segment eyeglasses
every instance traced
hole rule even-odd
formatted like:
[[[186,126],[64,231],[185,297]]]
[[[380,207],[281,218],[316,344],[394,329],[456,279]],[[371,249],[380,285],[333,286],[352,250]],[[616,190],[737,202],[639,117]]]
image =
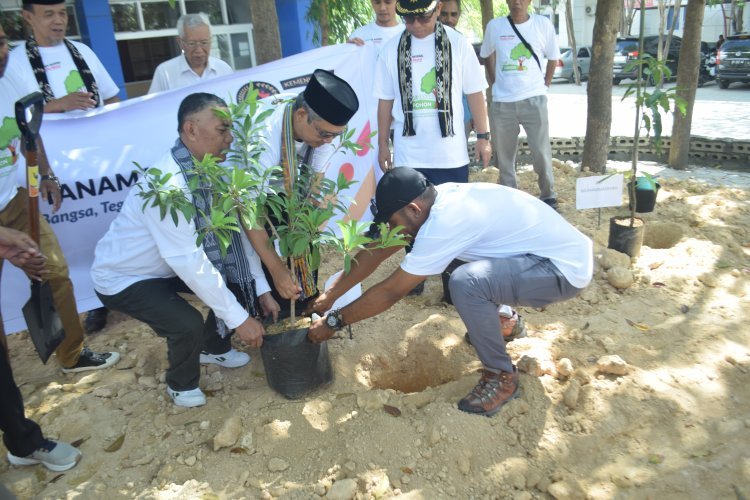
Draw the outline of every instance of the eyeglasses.
[[[209,48],[211,44],[210,40],[188,41],[181,39],[181,40],[184,45],[185,46],[190,49],[194,49],[198,47],[203,48]]]
[[[311,122],[317,133],[321,139],[330,139],[338,137],[342,135],[344,131],[335,132],[331,132],[322,130],[318,127],[314,121]]]
[[[407,24],[411,24],[416,21],[421,24],[425,24],[429,22],[437,9],[434,9],[429,12],[424,13],[419,15],[403,15],[404,22]]]

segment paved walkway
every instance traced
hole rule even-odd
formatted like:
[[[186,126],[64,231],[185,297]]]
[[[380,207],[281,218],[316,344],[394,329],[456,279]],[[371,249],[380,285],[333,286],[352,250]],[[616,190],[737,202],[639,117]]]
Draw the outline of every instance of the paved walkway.
[[[692,123],[692,135],[727,139],[750,140],[750,88],[734,86],[727,90],[719,89],[713,84],[698,90]],[[585,84],[579,87],[574,85],[553,83],[548,96],[551,137],[585,137],[587,101]],[[686,170],[675,170],[654,162],[642,161],[640,168],[652,174],[665,178],[693,179],[713,185],[734,186],[750,190],[750,173],[733,171],[706,167],[696,167]],[[633,136],[635,115],[633,99],[621,100],[625,90],[624,84],[613,88],[612,108],[613,112],[611,135]],[[609,161],[608,165],[619,170],[627,170],[631,165],[627,162]],[[672,119],[671,115],[664,120],[664,135],[671,135]]]
[[[714,138],[730,138],[738,140],[750,140],[750,89],[740,87],[723,90],[723,95],[708,87],[700,90],[694,106],[691,134]],[[554,83],[548,96],[550,117],[550,137],[585,137],[587,101],[585,84],[580,87],[574,85]],[[612,108],[613,116],[611,130],[611,136],[633,136],[635,121],[634,116],[635,110],[633,98],[622,101],[623,85],[613,88]],[[671,135],[672,115],[664,116],[664,135]],[[701,98],[703,94],[711,99]]]

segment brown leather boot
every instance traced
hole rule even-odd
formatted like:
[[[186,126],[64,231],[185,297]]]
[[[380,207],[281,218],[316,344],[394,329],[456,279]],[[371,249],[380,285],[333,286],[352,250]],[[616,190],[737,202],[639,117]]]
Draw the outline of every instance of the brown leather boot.
[[[458,403],[459,409],[466,412],[480,415],[491,416],[499,412],[504,404],[518,396],[519,383],[517,370],[515,366],[512,373],[506,372],[495,373],[487,370],[482,370],[482,374],[478,383],[472,391]]]

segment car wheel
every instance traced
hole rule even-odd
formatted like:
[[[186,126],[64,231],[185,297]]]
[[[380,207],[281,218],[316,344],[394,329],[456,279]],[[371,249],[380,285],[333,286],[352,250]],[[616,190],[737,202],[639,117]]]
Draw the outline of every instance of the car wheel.
[[[718,80],[718,84],[721,89],[727,89],[729,86],[729,82],[725,80],[720,80],[722,79]]]
[[[621,79],[617,78],[613,78],[613,85],[619,85],[619,84],[621,81]]]

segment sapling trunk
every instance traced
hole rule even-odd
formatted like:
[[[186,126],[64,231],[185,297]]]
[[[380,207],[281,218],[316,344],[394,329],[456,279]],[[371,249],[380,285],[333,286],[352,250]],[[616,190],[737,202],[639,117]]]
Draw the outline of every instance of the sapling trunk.
[[[634,227],[635,215],[635,185],[637,172],[638,160],[641,119],[641,97],[643,78],[643,64],[639,64],[636,86],[636,103],[635,124],[631,171],[632,173],[631,180],[628,184],[628,189],[630,197],[633,201],[631,209],[630,228]],[[645,21],[644,2],[641,2],[640,8],[639,29],[639,57],[642,57],[644,50],[644,39]]]

